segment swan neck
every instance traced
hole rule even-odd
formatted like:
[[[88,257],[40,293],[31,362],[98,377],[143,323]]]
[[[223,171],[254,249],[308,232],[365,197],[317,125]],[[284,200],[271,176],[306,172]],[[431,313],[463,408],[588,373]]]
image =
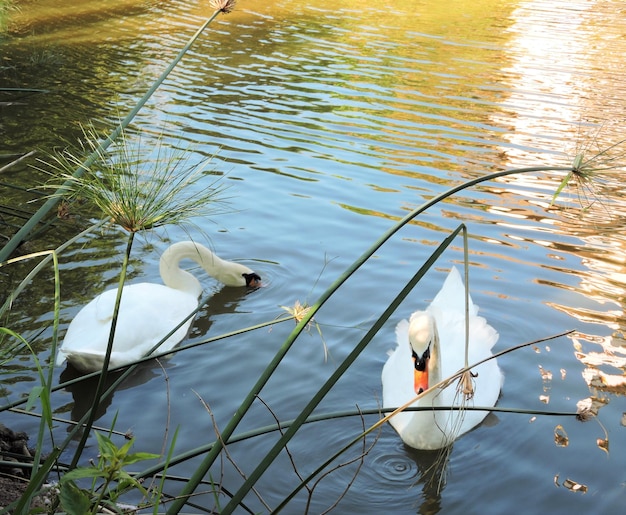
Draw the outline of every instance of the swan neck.
[[[179,265],[181,260],[190,259],[196,262],[211,276],[227,286],[246,286],[246,280],[243,274],[253,272],[249,268],[243,265],[227,261],[220,258],[204,246],[193,242],[189,241],[176,243],[168,248],[161,257],[160,268],[162,278],[165,284],[170,287],[187,291],[192,287],[199,297],[202,291],[201,283],[191,274],[181,269]]]
[[[434,328],[434,333],[430,349],[430,358],[428,366],[428,384],[430,388],[442,381],[441,366],[441,354],[440,350],[439,337],[436,326]],[[426,402],[432,405],[438,404],[441,398],[439,389],[435,389],[431,394],[425,396],[422,400],[427,399]]]
[[[191,259],[199,263],[198,253],[197,250],[193,251],[187,245],[175,244],[171,246],[162,254],[159,265],[161,277],[165,285],[171,288],[187,292],[199,297],[202,292],[202,287],[198,279],[194,275],[180,268],[180,262],[184,259]]]

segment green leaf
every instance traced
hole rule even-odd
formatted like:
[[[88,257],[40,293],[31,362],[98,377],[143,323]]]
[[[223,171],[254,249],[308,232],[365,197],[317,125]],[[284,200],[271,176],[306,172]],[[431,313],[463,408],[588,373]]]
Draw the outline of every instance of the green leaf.
[[[117,455],[118,450],[114,443],[107,437],[96,431],[95,434],[98,441],[98,446],[101,457],[105,459],[110,460]]]
[[[61,483],[70,482],[79,479],[90,478],[105,477],[105,471],[99,469],[94,467],[79,467],[68,472],[63,475],[61,479]]]
[[[26,402],[25,409],[26,411],[30,411],[35,404],[37,400],[41,395],[45,387],[41,386],[37,386],[32,388],[29,394],[27,404]]]
[[[126,456],[134,443],[135,439],[131,438],[130,440],[121,447],[119,448],[118,453],[119,456]]]
[[[151,453],[141,452],[137,452],[139,453],[134,453],[124,457],[123,461],[125,465],[133,464],[142,461],[153,459],[158,459],[161,455]]]
[[[84,515],[89,512],[91,504],[90,496],[83,490],[77,487],[75,483],[69,481],[61,484],[59,495],[60,502],[63,509],[69,515]]]

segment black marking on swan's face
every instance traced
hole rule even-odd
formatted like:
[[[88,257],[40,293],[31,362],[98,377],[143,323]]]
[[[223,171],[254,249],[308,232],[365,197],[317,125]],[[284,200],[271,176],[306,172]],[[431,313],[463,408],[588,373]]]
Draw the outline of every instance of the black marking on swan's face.
[[[249,287],[253,288],[257,288],[261,286],[261,277],[257,274],[253,272],[251,273],[243,273],[242,275],[244,278],[246,282],[246,286]]]
[[[412,349],[412,357],[414,362],[414,366],[415,370],[422,372],[426,371],[427,364],[430,357],[430,344],[425,352],[419,357],[416,352]]]

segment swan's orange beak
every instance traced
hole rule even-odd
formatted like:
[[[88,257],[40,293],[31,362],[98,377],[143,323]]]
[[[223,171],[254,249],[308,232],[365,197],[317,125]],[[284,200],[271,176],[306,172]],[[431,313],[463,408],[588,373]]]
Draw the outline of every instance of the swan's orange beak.
[[[428,384],[428,370],[427,368],[423,371],[419,371],[414,368],[414,388],[417,395],[428,389],[429,385]]]
[[[413,351],[412,355],[414,374],[414,389],[417,395],[428,389],[429,385],[428,367],[430,358],[430,353],[428,348],[421,359],[417,357],[416,353]]]

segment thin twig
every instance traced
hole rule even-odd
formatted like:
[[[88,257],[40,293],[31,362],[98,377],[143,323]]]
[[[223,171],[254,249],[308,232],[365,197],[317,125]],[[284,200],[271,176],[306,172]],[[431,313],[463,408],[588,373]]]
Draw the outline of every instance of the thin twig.
[[[194,389],[193,392],[198,398],[207,412],[209,413],[216,436],[218,440],[221,440],[221,434],[213,413],[209,405]],[[236,463],[230,454],[226,445],[223,445],[224,454],[229,461],[244,480],[244,482],[247,478],[245,473]],[[257,490],[253,487],[252,491],[264,507],[269,511],[271,511],[271,509]]]

